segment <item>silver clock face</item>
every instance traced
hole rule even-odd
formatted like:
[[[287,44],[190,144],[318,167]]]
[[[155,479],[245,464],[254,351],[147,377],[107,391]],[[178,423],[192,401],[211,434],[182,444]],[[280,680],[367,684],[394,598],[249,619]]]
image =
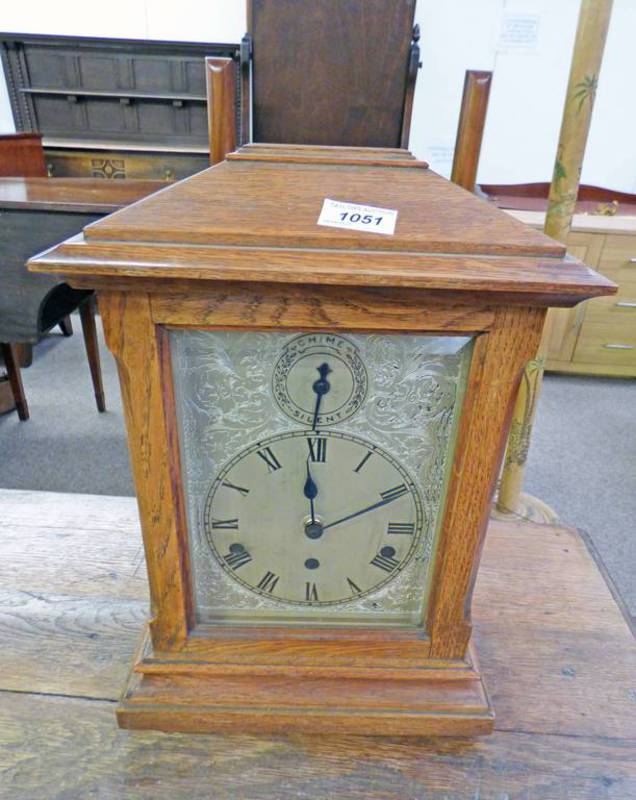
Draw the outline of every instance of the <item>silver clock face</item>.
[[[305,624],[419,625],[424,616],[455,439],[472,350],[472,339],[450,336],[171,330],[170,339],[196,613],[198,622]]]
[[[401,464],[375,444],[343,432],[303,430],[279,434],[260,441],[239,452],[221,471],[214,481],[204,506],[204,530],[213,553],[225,571],[249,590],[295,605],[330,605],[352,601],[381,588],[404,570],[417,547],[423,527],[422,501],[414,482]]]

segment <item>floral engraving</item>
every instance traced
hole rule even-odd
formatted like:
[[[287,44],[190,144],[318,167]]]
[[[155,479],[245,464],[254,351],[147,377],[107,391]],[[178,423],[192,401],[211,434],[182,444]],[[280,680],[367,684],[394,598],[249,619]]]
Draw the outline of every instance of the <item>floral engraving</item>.
[[[347,339],[354,346],[365,373],[365,398],[353,414],[334,425],[336,429],[370,440],[393,455],[417,481],[423,500],[425,530],[420,550],[400,576],[379,591],[331,610],[304,609],[302,617],[328,623],[356,620],[372,624],[377,619],[414,624],[422,618],[444,498],[445,484],[472,351],[472,340],[466,337],[397,334],[346,334]],[[203,504],[214,478],[233,456],[260,438],[308,426],[305,420],[295,423],[277,403],[275,374],[281,355],[298,334],[281,332],[185,331],[170,331],[172,359],[197,612],[199,620],[227,619],[239,615],[294,620],[296,613],[273,598],[256,595],[230,579],[210,555],[202,524]]]

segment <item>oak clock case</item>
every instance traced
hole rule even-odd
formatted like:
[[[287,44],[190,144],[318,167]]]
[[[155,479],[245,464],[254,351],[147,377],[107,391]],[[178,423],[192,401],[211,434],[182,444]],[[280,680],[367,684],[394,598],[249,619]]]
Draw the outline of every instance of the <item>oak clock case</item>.
[[[472,348],[470,337],[390,334],[213,331],[180,329],[169,331],[187,518],[196,623],[398,626],[421,626],[426,610],[431,571]]]
[[[29,262],[36,272],[61,274],[70,284],[97,289],[108,347],[117,359],[141,519],[151,601],[149,620],[116,715],[122,727],[159,730],[388,735],[476,735],[493,730],[493,714],[472,645],[471,597],[512,403],[523,368],[538,348],[546,306],[565,306],[616,291],[612,284],[565,254],[564,248],[434,174],[405,151],[254,145],[243,147],[220,164],[89,226],[83,233]],[[396,210],[395,233],[382,236],[316,224],[326,197]]]

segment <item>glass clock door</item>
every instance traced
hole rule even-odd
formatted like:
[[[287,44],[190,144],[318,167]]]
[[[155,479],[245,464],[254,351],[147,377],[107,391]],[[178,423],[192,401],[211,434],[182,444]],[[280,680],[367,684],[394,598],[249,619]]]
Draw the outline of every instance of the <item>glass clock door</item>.
[[[354,334],[170,330],[170,339],[197,622],[205,623],[419,625],[426,609],[429,585],[473,342],[468,337],[401,334]]]

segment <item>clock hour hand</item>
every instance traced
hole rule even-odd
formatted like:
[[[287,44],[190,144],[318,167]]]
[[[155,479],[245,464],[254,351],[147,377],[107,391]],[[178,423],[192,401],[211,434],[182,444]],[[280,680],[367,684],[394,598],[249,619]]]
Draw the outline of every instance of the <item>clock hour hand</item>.
[[[304,487],[304,495],[310,501],[311,523],[315,525],[315,515],[314,500],[318,494],[318,488],[312,478],[309,466],[309,457],[308,457],[306,466],[307,470],[307,478]]]
[[[325,531],[334,526],[369,512],[386,505],[392,502],[405,494],[407,490],[401,491],[390,490],[392,491],[386,493],[386,497],[381,500],[358,511],[352,513],[335,521],[323,526],[322,530]]]
[[[331,387],[330,383],[327,379],[327,375],[332,371],[328,363],[325,362],[317,368],[320,376],[312,385],[312,389],[316,395],[316,402],[312,425],[312,429],[315,430],[318,422],[320,406],[324,395],[328,393]]]

